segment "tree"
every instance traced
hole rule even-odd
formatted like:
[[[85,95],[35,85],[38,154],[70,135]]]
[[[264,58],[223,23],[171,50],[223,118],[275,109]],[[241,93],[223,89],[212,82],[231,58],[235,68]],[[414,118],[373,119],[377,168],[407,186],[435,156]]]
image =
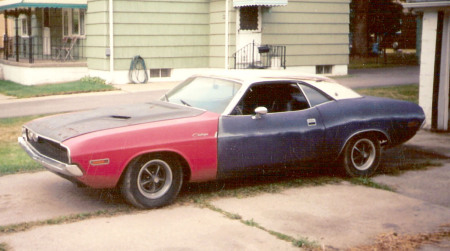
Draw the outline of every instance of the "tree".
[[[368,30],[369,34],[374,34],[375,41],[380,43],[381,47],[384,48],[388,46],[388,44],[392,43],[396,33],[401,30],[401,21],[403,14],[403,8],[401,4],[395,3],[390,0],[370,0],[369,6],[368,23]]]
[[[352,54],[360,56],[366,56],[368,53],[368,48],[369,44],[368,39],[368,19],[369,1],[361,0],[352,0],[350,7],[351,11],[350,20],[350,29],[352,33]]]
[[[381,45],[384,46],[388,43],[395,33],[401,29],[401,19],[403,14],[401,5],[390,0],[352,0],[350,7],[351,8],[350,23],[351,31],[353,36],[352,43],[352,52],[354,55],[365,56],[368,54],[370,42],[382,42]],[[370,35],[374,35],[375,41],[369,41]]]

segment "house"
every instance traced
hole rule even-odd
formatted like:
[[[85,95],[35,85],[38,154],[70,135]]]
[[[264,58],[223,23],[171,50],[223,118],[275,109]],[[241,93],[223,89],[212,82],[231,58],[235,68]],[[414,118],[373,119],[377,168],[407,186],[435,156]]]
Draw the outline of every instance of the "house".
[[[190,0],[178,1],[154,0],[5,0],[0,2],[0,11],[6,16],[15,20],[15,31],[7,31],[10,43],[14,44],[12,52],[0,62],[5,78],[25,84],[35,84],[49,82],[61,82],[63,77],[78,77],[82,74],[101,77],[111,83],[121,84],[130,82],[129,73],[132,59],[138,55],[144,59],[149,81],[178,80],[197,72],[211,69],[254,68],[262,69],[269,68],[297,70],[309,73],[336,75],[347,75],[349,48],[349,0]],[[44,77],[42,72],[49,72]]]
[[[426,117],[427,128],[440,131],[449,131],[449,120],[450,106],[449,102],[450,96],[450,1],[438,0],[409,0],[402,6],[420,15],[422,20],[420,66],[419,104],[423,107]]]

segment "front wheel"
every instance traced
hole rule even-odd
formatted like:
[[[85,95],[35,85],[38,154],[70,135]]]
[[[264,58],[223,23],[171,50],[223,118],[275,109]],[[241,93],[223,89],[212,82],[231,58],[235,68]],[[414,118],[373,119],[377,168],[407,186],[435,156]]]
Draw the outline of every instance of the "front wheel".
[[[128,202],[137,207],[142,208],[154,208],[163,206],[172,203],[178,194],[182,185],[183,177],[182,169],[177,160],[160,156],[150,157],[143,157],[131,164],[127,169],[124,175],[121,187],[121,192]]]
[[[370,176],[374,174],[379,165],[381,154],[381,149],[379,141],[375,137],[363,135],[352,139],[348,142],[344,150],[342,158],[342,166],[348,176],[355,177],[366,177]]]

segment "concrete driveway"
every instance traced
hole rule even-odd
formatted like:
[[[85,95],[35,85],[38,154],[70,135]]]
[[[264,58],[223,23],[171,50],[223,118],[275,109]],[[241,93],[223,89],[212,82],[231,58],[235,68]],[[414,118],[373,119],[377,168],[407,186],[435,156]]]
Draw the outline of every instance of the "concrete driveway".
[[[410,171],[398,176],[377,176],[373,180],[379,183],[389,185],[397,190],[393,192],[345,183],[310,186],[286,189],[276,193],[262,193],[256,196],[241,198],[229,197],[210,200],[207,205],[184,201],[182,196],[189,196],[189,192],[183,194],[174,205],[160,209],[142,211],[132,209],[122,201],[117,192],[79,188],[49,172],[11,175],[0,177],[0,227],[14,224],[40,222],[33,228],[15,233],[0,233],[0,242],[15,250],[121,250],[125,249],[142,250],[282,250],[299,249],[292,244],[292,240],[311,242],[328,250],[343,249],[373,243],[377,235],[385,233],[412,234],[433,232],[450,223],[450,178],[450,162],[442,157],[437,159],[444,165],[421,171]],[[400,154],[406,158],[413,153],[400,152],[409,149],[427,149],[432,154],[450,155],[450,134],[438,135],[423,131],[407,144],[408,148],[394,149],[386,153],[386,158],[394,158]],[[48,219],[59,219],[89,212],[100,212],[101,216],[66,224],[47,224]],[[438,138],[445,144],[435,150],[430,149]],[[117,212],[112,216],[105,216],[104,211]]]

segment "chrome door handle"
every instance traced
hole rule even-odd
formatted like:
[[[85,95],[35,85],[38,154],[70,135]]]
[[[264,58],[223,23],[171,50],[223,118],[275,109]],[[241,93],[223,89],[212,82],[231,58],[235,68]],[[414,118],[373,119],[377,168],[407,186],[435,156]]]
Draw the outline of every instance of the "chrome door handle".
[[[316,126],[317,125],[316,120],[315,118],[309,118],[311,119],[307,119],[307,122],[308,126]]]

